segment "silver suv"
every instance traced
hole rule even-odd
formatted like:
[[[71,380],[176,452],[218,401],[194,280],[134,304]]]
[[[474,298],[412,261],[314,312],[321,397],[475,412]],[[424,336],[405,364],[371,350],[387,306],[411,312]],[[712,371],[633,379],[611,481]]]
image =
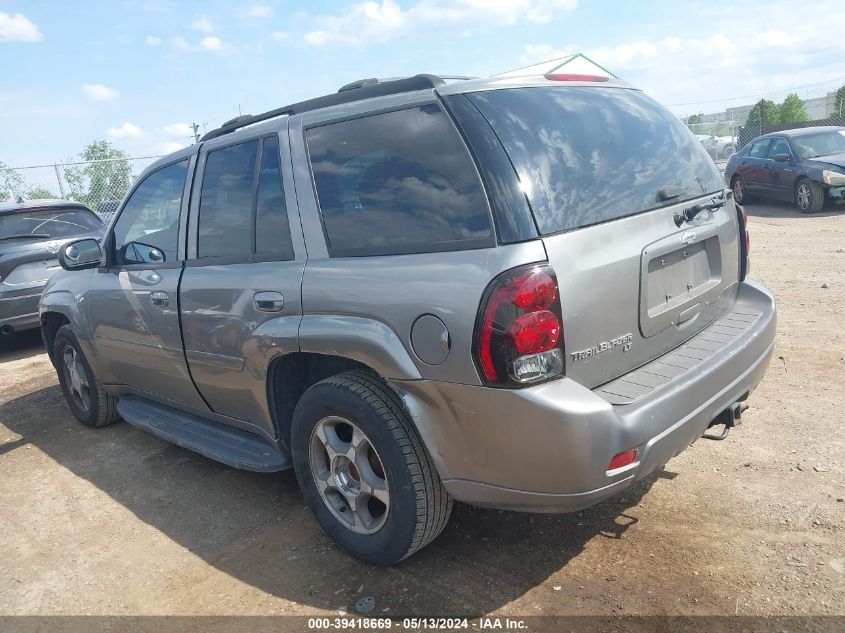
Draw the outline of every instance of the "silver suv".
[[[746,218],[701,145],[679,120],[641,92],[615,80],[567,75],[451,82],[422,75],[391,81],[363,80],[334,94],[233,121],[146,169],[119,209],[101,245],[90,239],[66,244],[59,253],[63,268],[46,287],[39,307],[43,335],[71,411],[83,423],[96,428],[120,419],[236,468],[265,472],[293,468],[307,502],[324,530],[351,554],[372,563],[394,564],[432,541],[446,525],[453,501],[530,512],[568,512],[597,503],[651,473],[719,423],[728,431],[766,371],[773,345],[776,313],[771,293],[745,276],[749,265]]]

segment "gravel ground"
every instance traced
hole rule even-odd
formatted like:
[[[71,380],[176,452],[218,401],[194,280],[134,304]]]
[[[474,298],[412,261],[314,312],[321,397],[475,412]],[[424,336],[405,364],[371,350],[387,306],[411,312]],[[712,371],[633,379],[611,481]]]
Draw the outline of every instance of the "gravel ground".
[[[230,469],[121,423],[95,432],[76,423],[66,407],[36,332],[0,342],[0,573],[0,614],[334,614],[366,595],[376,598],[375,615],[440,614],[596,614],[845,615],[845,472],[843,462],[845,394],[845,212],[800,216],[787,205],[751,205],[753,275],[775,291],[779,307],[777,347],[767,377],[752,398],[742,426],[723,442],[699,441],[660,472],[618,497],[578,514],[551,517],[498,512],[457,505],[447,530],[419,555],[389,570],[356,562],[335,549],[304,506],[292,474],[260,475]]]

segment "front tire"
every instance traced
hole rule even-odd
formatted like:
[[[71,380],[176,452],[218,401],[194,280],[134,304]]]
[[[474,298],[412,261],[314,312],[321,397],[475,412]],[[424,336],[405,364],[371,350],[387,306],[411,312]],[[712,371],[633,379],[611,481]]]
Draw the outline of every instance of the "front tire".
[[[361,371],[350,371],[330,377],[310,387],[300,399],[293,415],[291,445],[296,476],[305,499],[323,530],[344,550],[361,560],[380,565],[394,564],[411,555],[436,538],[446,525],[453,503],[441,482],[431,458],[397,395],[374,375]]]
[[[73,414],[82,424],[94,428],[100,428],[116,422],[119,418],[116,409],[116,398],[106,393],[97,381],[82,351],[77,338],[70,325],[65,325],[58,329],[54,340],[53,355],[60,385],[66,400]]]
[[[797,184],[795,190],[795,203],[799,211],[806,214],[820,212],[824,205],[824,191],[819,184],[805,178],[800,180]]]

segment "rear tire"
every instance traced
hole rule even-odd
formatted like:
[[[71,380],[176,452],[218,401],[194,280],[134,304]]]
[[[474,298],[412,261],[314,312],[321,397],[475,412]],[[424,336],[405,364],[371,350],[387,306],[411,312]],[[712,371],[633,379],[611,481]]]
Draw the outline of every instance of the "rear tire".
[[[796,185],[795,190],[795,203],[799,211],[806,214],[815,213],[821,211],[824,205],[824,190],[819,184],[803,177]]]
[[[750,204],[754,200],[747,192],[746,184],[743,177],[739,175],[735,175],[731,181],[731,188],[733,192],[735,202],[742,205]]]
[[[82,424],[94,428],[103,427],[120,420],[116,410],[117,399],[106,393],[96,380],[90,366],[85,358],[78,341],[70,325],[64,325],[58,329],[54,340],[53,355],[60,385],[66,400],[73,414]]]
[[[379,565],[392,565],[411,555],[436,538],[446,525],[452,508],[452,499],[444,488],[431,458],[397,395],[374,375],[363,371],[350,371],[330,377],[310,387],[297,403],[292,422],[291,445],[296,476],[305,499],[323,530],[344,550],[359,559]]]

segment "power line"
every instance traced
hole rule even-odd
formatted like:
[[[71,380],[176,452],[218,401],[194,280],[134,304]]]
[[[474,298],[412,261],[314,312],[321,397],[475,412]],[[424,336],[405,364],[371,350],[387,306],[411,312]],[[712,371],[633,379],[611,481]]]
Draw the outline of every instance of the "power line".
[[[702,101],[667,104],[668,107],[674,107],[715,103],[730,101],[734,101],[782,93],[785,92],[791,92],[797,90],[824,85],[837,83],[845,81],[845,78],[841,78],[789,88],[742,96],[716,99],[706,100]]]

